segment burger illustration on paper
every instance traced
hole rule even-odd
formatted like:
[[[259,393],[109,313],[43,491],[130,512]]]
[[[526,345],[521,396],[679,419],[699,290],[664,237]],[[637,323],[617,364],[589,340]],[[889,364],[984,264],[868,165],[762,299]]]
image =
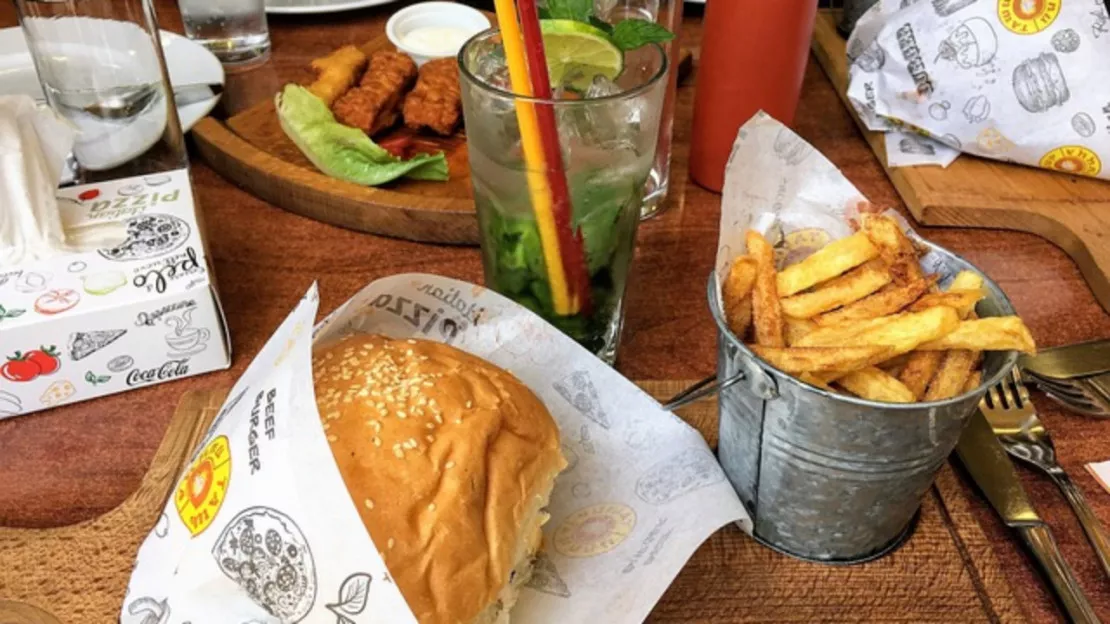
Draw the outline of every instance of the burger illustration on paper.
[[[983,66],[991,62],[996,57],[998,46],[997,36],[992,25],[983,18],[975,17],[962,22],[939,46],[938,59],[953,61],[963,69],[970,69]]]
[[[1024,61],[1015,68],[1013,74],[1013,88],[1019,103],[1028,111],[1034,113],[1044,112],[1053,107],[1063,105],[1071,96],[1063,71],[1055,54],[1051,53],[1043,53],[1037,57]]]

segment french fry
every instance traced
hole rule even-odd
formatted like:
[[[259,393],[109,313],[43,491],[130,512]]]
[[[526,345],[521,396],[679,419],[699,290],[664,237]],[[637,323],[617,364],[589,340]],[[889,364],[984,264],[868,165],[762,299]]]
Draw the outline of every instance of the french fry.
[[[740,256],[734,260],[722,288],[723,305],[727,324],[735,336],[743,340],[752,322],[752,305],[751,294],[756,278],[757,264],[755,258],[748,256]]]
[[[817,316],[812,319],[822,327],[839,325],[858,320],[875,318],[893,314],[911,304],[929,289],[936,279],[933,275],[924,279],[915,281],[905,285],[889,287],[867,297],[838,309]]]
[[[832,242],[805,259],[784,269],[777,276],[778,296],[785,297],[796,294],[813,286],[842,274],[878,256],[879,251],[866,235],[861,232]]]
[[[962,271],[953,280],[947,293],[928,293],[909,307],[910,311],[916,308],[925,309],[931,306],[923,302],[934,301],[941,305],[948,305],[957,310],[957,314],[961,320],[966,319],[968,315],[973,313],[977,301],[982,298],[983,280],[979,274],[969,271]],[[944,368],[944,361],[948,356],[938,351],[915,351],[904,369],[899,375],[899,380],[913,392],[918,399],[923,399],[939,370]],[[959,298],[963,292],[972,294],[959,300],[949,298],[954,294]]]
[[[945,305],[956,309],[958,313],[965,310],[969,311],[973,309],[978,301],[983,298],[983,292],[979,290],[971,290],[965,289],[951,290],[942,292],[927,293],[909,306],[906,310],[913,311],[921,311],[931,307]],[[962,318],[967,314],[960,314]]]
[[[827,390],[833,390],[828,381],[824,376],[817,373],[804,372],[799,374],[798,375],[798,379],[808,384]]]
[[[763,236],[757,232],[750,230],[745,234],[749,254],[756,260],[756,275],[752,293],[752,316],[755,329],[755,341],[758,345],[772,347],[785,347],[783,317],[776,285],[776,276],[773,249]]]
[[[954,331],[960,324],[956,311],[947,307],[935,307],[921,312],[901,314],[883,322],[873,324],[862,332],[849,335],[849,341],[845,342],[841,335],[824,335],[821,329],[803,337],[799,344],[803,346],[827,346],[850,345],[855,347],[876,345],[892,347],[892,351],[888,356],[893,357],[913,350],[923,343],[936,341]]]
[[[962,391],[964,393],[972,391],[982,385],[982,372],[975,369],[968,378]]]
[[[875,367],[868,367],[851,373],[836,380],[836,384],[858,397],[870,400],[894,403],[910,403],[915,402],[916,398],[913,393],[894,377]]]
[[[871,319],[867,319],[852,323],[847,323],[826,327],[819,327],[815,330],[798,339],[796,346],[852,345],[856,337],[865,332],[890,322],[903,315],[898,314]]]
[[[953,280],[949,285],[948,292],[953,292],[963,290],[977,291],[982,294],[984,283],[982,276],[972,271],[961,271]],[[958,309],[961,319],[967,319],[970,314],[974,312],[977,301],[969,306],[962,307]]]
[[[1001,351],[1014,350],[1030,354],[1036,354],[1035,343],[1028,329],[1018,316],[1006,316],[961,321],[956,328],[946,335],[922,344],[918,348],[922,350],[936,351],[940,350],[961,349],[975,351]],[[930,310],[942,310],[951,308],[933,308]]]
[[[842,347],[771,347],[756,345],[749,345],[750,349],[762,359],[781,371],[794,375],[805,373],[819,373],[825,371],[849,372],[872,365],[876,360],[880,361],[890,353],[891,348],[884,346]]]
[[[812,291],[798,294],[781,300],[782,310],[788,317],[808,319],[819,314],[848,304],[863,298],[880,289],[891,281],[891,275],[880,262],[870,261],[840,276],[825,282]]]
[[[784,319],[785,325],[785,338],[787,346],[793,346],[806,335],[816,330],[817,328],[816,324],[806,319],[798,319],[787,317]]]
[[[899,381],[904,385],[919,399],[925,396],[930,382],[940,367],[944,356],[944,352],[934,351],[914,351],[898,375]]]
[[[933,401],[947,399],[959,395],[968,382],[978,357],[978,353],[967,350],[953,350],[945,353],[943,361],[935,376],[932,380],[924,397],[924,401]]]
[[[906,366],[911,357],[914,352],[903,354],[890,359],[881,363],[878,367],[885,372],[897,378],[901,372]]]
[[[890,268],[894,283],[898,285],[906,285],[920,280],[924,277],[919,263],[917,253],[911,241],[906,237],[898,223],[889,217],[881,215],[866,215],[862,220],[862,230],[879,250],[880,256]]]

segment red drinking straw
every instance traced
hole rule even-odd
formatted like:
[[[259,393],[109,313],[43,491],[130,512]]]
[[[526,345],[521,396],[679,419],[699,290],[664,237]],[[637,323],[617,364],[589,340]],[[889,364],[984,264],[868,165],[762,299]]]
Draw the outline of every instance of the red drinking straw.
[[[569,288],[573,299],[572,308],[589,315],[592,307],[591,292],[581,233],[572,228],[572,204],[560,147],[557,124],[553,105],[544,103],[535,105],[538,126],[552,199],[552,210]],[[525,56],[534,97],[541,100],[553,100],[552,91],[537,8],[535,0],[518,0],[519,15],[524,44]]]

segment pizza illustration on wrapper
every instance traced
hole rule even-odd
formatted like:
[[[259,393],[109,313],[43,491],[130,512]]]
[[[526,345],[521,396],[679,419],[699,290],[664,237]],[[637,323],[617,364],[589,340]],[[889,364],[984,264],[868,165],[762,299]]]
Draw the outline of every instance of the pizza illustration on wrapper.
[[[222,572],[246,591],[254,601],[285,623],[295,624],[307,616],[315,600],[317,589],[317,581],[313,558],[305,537],[293,520],[280,511],[266,507],[251,507],[240,512],[223,531],[212,550],[212,554]]]

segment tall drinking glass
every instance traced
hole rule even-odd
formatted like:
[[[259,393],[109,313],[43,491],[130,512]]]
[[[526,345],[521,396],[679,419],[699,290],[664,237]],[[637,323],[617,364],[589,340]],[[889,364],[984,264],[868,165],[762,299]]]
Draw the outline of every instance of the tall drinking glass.
[[[672,158],[673,128],[681,47],[680,38],[682,23],[684,0],[594,0],[595,12],[608,22],[614,24],[625,19],[639,19],[654,21],[675,34],[675,38],[662,44],[668,63],[664,100],[655,160],[646,185],[641,217],[645,219],[659,215],[667,206]]]
[[[238,69],[245,69],[268,59],[271,45],[265,8],[265,0],[178,0],[186,35],[207,48],[225,65]]]
[[[51,0],[15,0],[20,20],[45,95],[52,108],[79,129],[73,150],[80,181],[125,177],[185,167],[188,160],[164,59],[152,0],[88,0],[59,2]]]
[[[599,76],[592,79],[575,76],[576,85],[553,85],[560,99],[542,100],[517,96],[510,92],[499,32],[491,30],[473,37],[459,53],[462,99],[467,133],[472,185],[479,219],[486,285],[532,310],[610,364],[615,362],[623,318],[623,299],[632,258],[645,184],[653,165],[663,101],[667,63],[661,46],[651,45],[626,53],[624,71],[613,81]],[[532,206],[515,107],[517,103],[554,108],[572,207],[572,227],[580,235],[591,289],[592,307],[568,317],[555,312],[535,213]]]

